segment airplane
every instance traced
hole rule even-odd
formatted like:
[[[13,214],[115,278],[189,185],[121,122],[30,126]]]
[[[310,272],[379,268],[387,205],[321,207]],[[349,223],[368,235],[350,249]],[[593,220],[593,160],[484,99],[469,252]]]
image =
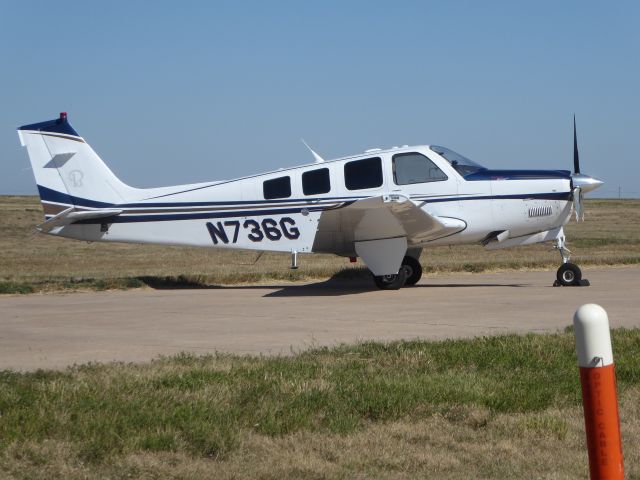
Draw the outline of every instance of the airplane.
[[[579,267],[571,262],[563,228],[574,212],[577,221],[583,220],[583,195],[601,186],[603,181],[581,173],[574,116],[574,170],[491,170],[443,146],[427,145],[369,149],[360,154],[326,161],[309,147],[315,162],[231,180],[142,189],[132,187],[119,180],[71,125],[65,112],[55,119],[17,128],[21,146],[26,146],[46,219],[37,229],[42,233],[86,241],[124,242],[289,252],[293,269],[298,267],[298,253],[330,253],[349,258],[354,263],[359,256],[372,273],[376,287],[387,291],[418,283],[423,272],[419,259],[423,249],[435,245],[483,244],[489,250],[554,241],[562,260],[554,285],[573,286],[586,284]]]

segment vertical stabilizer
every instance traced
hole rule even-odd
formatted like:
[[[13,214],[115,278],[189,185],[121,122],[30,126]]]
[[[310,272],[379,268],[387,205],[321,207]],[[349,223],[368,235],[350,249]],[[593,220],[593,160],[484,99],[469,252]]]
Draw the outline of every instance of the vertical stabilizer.
[[[45,212],[45,216],[50,217],[71,206],[85,208],[102,208],[134,200],[137,189],[128,186],[119,180],[85,141],[69,124],[66,113],[61,113],[58,119],[23,126],[17,129],[22,146],[26,146],[31,164]]]

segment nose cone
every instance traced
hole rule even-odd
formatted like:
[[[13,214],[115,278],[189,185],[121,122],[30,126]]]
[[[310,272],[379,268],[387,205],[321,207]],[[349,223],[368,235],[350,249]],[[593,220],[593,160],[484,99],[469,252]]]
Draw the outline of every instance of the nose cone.
[[[580,187],[583,192],[589,192],[596,189],[605,183],[597,178],[581,174],[573,174],[571,177],[573,188]]]

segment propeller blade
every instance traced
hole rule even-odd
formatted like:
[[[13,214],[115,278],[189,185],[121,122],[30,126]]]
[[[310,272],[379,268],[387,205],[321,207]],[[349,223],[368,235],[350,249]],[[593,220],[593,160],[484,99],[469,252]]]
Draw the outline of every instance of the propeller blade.
[[[579,174],[580,172],[579,157],[577,141],[576,127],[575,114],[574,115],[574,126],[573,124],[574,130],[573,134],[574,146],[574,173]]]
[[[583,197],[583,193],[581,187],[577,187],[573,189],[573,201],[575,212],[575,217],[577,222],[584,220]]]

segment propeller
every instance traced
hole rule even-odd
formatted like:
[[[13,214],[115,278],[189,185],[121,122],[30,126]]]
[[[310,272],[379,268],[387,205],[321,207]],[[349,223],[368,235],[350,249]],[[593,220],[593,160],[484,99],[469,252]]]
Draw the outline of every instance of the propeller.
[[[583,199],[584,193],[595,189],[601,186],[604,182],[596,178],[582,174],[580,171],[579,154],[577,141],[576,124],[575,116],[574,114],[573,123],[573,150],[574,172],[571,176],[572,192],[576,221],[584,220],[584,216]]]
[[[584,210],[582,206],[583,198],[583,194],[582,189],[579,185],[573,188],[573,199],[575,211],[575,217],[577,222],[584,220]],[[577,140],[576,121],[574,113],[573,122],[573,146],[574,175],[580,175],[579,154]]]

